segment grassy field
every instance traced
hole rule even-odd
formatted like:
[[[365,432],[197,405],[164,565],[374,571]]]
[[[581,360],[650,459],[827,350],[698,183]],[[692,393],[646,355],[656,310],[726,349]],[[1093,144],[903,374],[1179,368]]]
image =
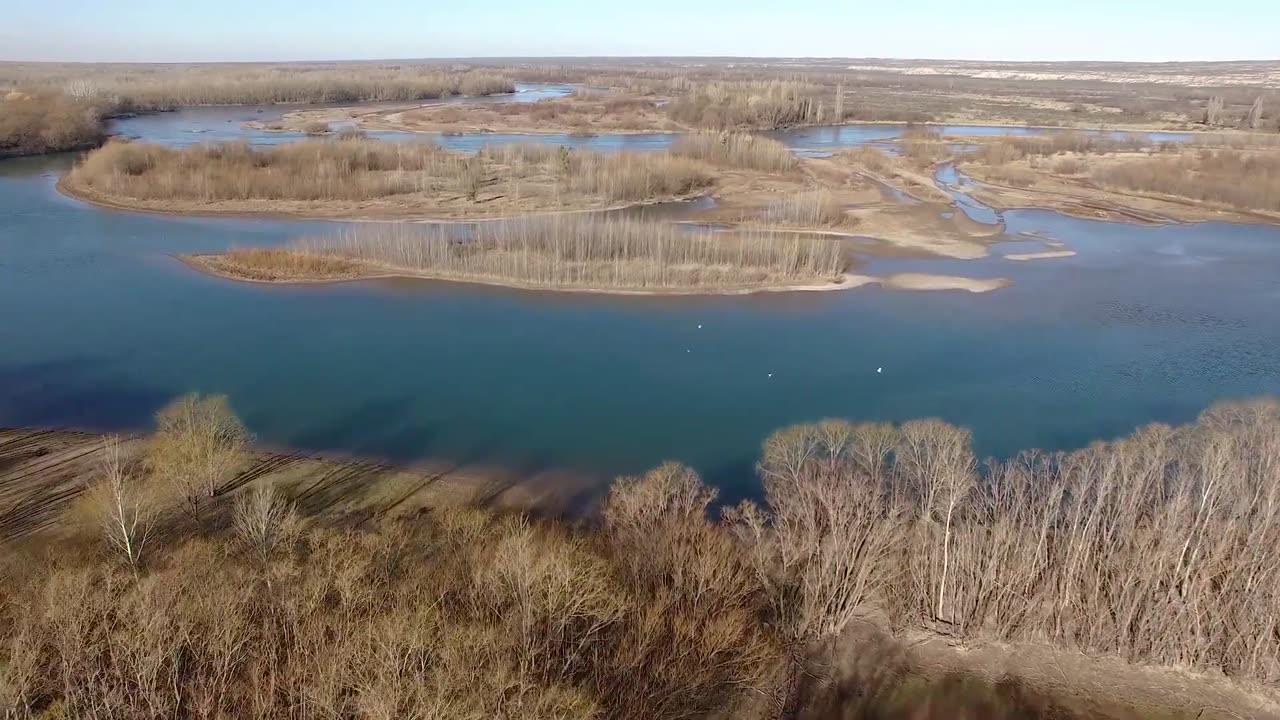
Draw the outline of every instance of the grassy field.
[[[249,249],[188,259],[199,268],[238,278],[271,281],[326,280],[395,275],[539,288],[617,292],[715,292],[832,286],[838,288],[848,265],[844,246],[837,240],[796,235],[782,236],[760,232],[720,233],[695,232],[667,223],[593,217],[586,215],[563,215],[540,219],[523,218],[479,224],[464,241],[454,230],[429,226],[390,225],[358,228],[337,239],[304,240],[286,249]]]
[[[1280,643],[1280,473],[1280,404],[1263,401],[1217,407],[1189,427],[1148,427],[1125,439],[1066,454],[1030,454],[980,467],[965,431],[935,420],[896,425],[829,421],[780,430],[763,445],[759,499],[716,511],[716,491],[675,463],[614,482],[588,523],[568,523],[447,500],[401,514],[340,513],[316,499],[316,488],[374,489],[378,473],[352,473],[358,463],[323,463],[283,481],[288,456],[252,460],[248,435],[222,399],[191,396],[162,410],[152,439],[101,442],[88,469],[51,498],[2,497],[4,518],[61,508],[64,533],[6,548],[0,586],[0,706],[15,717],[66,716],[92,718],[287,716],[471,718],[766,719],[1193,718],[1207,707],[1239,717],[1265,717],[1274,712]],[[36,458],[8,460],[30,482],[59,467]],[[1233,681],[1198,675],[1193,670],[1224,671]],[[992,655],[1015,661],[998,671]]]

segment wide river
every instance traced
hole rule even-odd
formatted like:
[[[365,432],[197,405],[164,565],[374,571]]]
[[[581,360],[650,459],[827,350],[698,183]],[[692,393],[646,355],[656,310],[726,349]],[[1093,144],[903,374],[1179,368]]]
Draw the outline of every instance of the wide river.
[[[600,476],[639,471],[668,459],[690,463],[733,496],[752,492],[752,466],[763,438],[780,426],[827,417],[900,421],[933,415],[972,428],[980,454],[1006,455],[1028,447],[1070,448],[1121,435],[1148,421],[1185,422],[1216,401],[1280,392],[1280,227],[1212,223],[1152,228],[1078,220],[1036,210],[1005,213],[1011,240],[987,259],[971,261],[878,261],[870,272],[913,270],[1014,279],[1013,287],[987,294],[902,292],[867,288],[844,292],[697,298],[618,297],[528,292],[432,282],[374,282],[308,287],[246,285],[202,276],[172,258],[174,254],[283,243],[302,234],[337,232],[338,224],[186,218],[104,211],[61,196],[53,185],[72,160],[67,156],[0,161],[0,425],[74,426],[97,429],[144,429],[164,402],[186,391],[225,393],[259,439],[275,445],[407,460],[429,456],[512,465],[523,469],[568,468]],[[210,108],[136,118],[119,123],[117,132],[174,144],[244,136],[253,142],[293,141],[295,136],[244,131],[239,122],[261,116],[255,108]],[[903,129],[880,126],[779,133],[797,149],[820,150],[891,139]],[[1030,248],[1022,231],[1048,234],[1079,254],[1072,258],[1016,263],[999,255]],[[543,139],[609,149],[662,147],[668,136]],[[509,138],[489,135],[440,139],[446,146],[468,149]],[[538,86],[505,101],[551,96],[566,90]]]

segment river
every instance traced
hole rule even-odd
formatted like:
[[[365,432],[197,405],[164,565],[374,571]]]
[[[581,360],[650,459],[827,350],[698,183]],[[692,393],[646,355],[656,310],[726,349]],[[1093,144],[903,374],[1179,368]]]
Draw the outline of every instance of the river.
[[[752,466],[764,437],[784,425],[828,417],[898,421],[935,416],[972,428],[980,454],[1006,455],[1028,447],[1070,448],[1127,433],[1142,423],[1189,421],[1214,401],[1280,392],[1280,228],[1222,223],[1146,227],[1073,219],[1041,210],[1004,212],[1010,240],[982,261],[875,260],[868,272],[921,271],[1013,279],[1013,287],[988,294],[899,292],[868,288],[844,292],[698,298],[618,297],[516,291],[457,284],[401,281],[306,287],[246,285],[202,276],[173,259],[174,254],[283,243],[301,234],[337,232],[339,224],[171,217],[99,210],[60,195],[53,185],[72,160],[65,156],[0,161],[0,425],[73,426],[106,430],[146,428],[158,407],[184,391],[225,393],[259,439],[274,445],[409,460],[429,456],[510,464],[522,469],[571,468],[606,478],[678,459],[699,469],[731,498],[754,492]],[[129,119],[116,130],[161,142],[195,142],[247,134],[230,117],[261,117],[254,108],[209,108]],[[895,128],[877,126],[779,135],[798,149],[820,149],[890,139]],[[999,256],[1035,245],[1023,233],[1045,234],[1079,253],[1072,258],[1016,263]],[[563,138],[605,149],[660,146],[662,136]],[[500,137],[443,138],[450,147],[472,149]],[[248,133],[254,143],[297,139],[276,133]]]

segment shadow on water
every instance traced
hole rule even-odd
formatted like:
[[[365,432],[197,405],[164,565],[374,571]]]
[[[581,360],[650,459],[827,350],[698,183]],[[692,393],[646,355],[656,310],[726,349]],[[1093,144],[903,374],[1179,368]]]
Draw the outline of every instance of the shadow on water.
[[[6,425],[63,426],[84,429],[109,431],[150,427],[156,410],[172,398],[170,394],[159,388],[143,386],[113,375],[104,369],[105,359],[87,355],[34,363],[0,366],[0,423]]]

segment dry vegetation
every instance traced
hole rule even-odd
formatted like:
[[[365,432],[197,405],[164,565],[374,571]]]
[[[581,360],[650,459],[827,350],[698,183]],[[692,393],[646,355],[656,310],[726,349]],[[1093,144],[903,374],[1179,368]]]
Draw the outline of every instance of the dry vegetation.
[[[347,63],[258,65],[224,64],[168,65],[161,64],[99,65],[23,63],[0,63],[0,87],[35,88],[98,102],[114,113],[151,112],[185,106],[212,105],[338,103],[423,100],[455,95],[484,95],[515,92],[511,79],[491,70],[455,70],[442,65]]]
[[[680,131],[688,128],[667,117],[655,99],[618,93],[579,92],[570,97],[547,99],[532,103],[489,103],[430,105],[409,110],[398,109],[357,115],[356,120],[369,129],[385,129],[433,132],[574,133],[580,134],[665,132]]]
[[[672,224],[576,215],[562,215],[541,219],[524,218],[480,224],[464,238],[449,228],[397,225],[359,228],[338,239],[305,240],[290,248],[276,250],[254,249],[188,259],[198,267],[238,278],[273,281],[337,279],[383,275],[401,275],[528,287],[629,292],[711,292],[827,285],[841,282],[848,263],[843,245],[834,240],[797,235],[783,236],[761,232],[719,233],[693,231]]]
[[[99,144],[105,136],[100,108],[90,102],[54,93],[29,94],[16,91],[6,93],[0,89],[0,157],[36,154],[84,149]]]
[[[1230,150],[1199,150],[1159,156],[1136,158],[1096,168],[1089,173],[1092,180],[1102,186],[1130,191],[1151,192],[1201,202],[1227,206],[1238,210],[1280,213],[1280,152],[1245,152]]]
[[[698,84],[669,103],[665,108],[672,119],[690,126],[711,129],[738,129],[765,130],[804,125],[840,122],[835,112],[826,113],[824,97],[830,97],[833,108],[837,103],[835,96],[815,84],[775,81],[714,82]]]
[[[762,217],[763,222],[769,225],[803,228],[838,228],[856,226],[856,220],[847,215],[843,207],[828,190],[816,190],[796,194],[773,201],[765,210]]]
[[[237,142],[177,149],[143,143],[115,142],[89,154],[65,179],[64,186],[75,194],[114,205],[172,211],[281,212],[333,216],[356,212],[443,217],[480,217],[560,209],[596,209],[620,204],[684,198],[704,192],[715,180],[702,163],[666,154],[603,154],[541,146],[503,146],[472,156],[444,151],[431,143],[383,143],[348,133],[331,140],[319,140],[260,148]]]
[[[672,145],[671,152],[676,155],[701,159],[716,165],[770,172],[784,172],[794,168],[797,163],[795,156],[785,144],[768,138],[743,133],[703,131],[683,136]]]
[[[1017,188],[1033,188],[1045,192],[1064,191],[1090,195],[1100,200],[1124,200],[1126,194],[1175,201],[1190,205],[1257,213],[1280,213],[1280,140],[1258,135],[1206,136],[1191,144],[1169,143],[1153,144],[1141,136],[1118,140],[1081,133],[1057,133],[1035,137],[1007,138],[985,141],[963,159],[980,179]]]
[[[764,446],[762,504],[745,503],[711,518],[716,495],[689,469],[673,464],[613,484],[596,522],[580,527],[457,505],[351,527],[301,515],[287,489],[258,481],[228,496],[215,491],[198,517],[183,512],[188,488],[225,487],[243,450],[242,433],[222,399],[189,397],[165,409],[155,441],[140,461],[124,461],[108,440],[104,468],[75,511],[83,532],[38,555],[9,556],[0,590],[0,706],[10,718],[242,717],[655,719],[1169,717],[1179,701],[1193,716],[1206,698],[1174,696],[1193,679],[1178,675],[1158,707],[1100,711],[1101,698],[1125,694],[1099,685],[1061,705],[1017,684],[906,673],[859,629],[869,625],[975,641],[1033,642],[1188,668],[1220,668],[1237,679],[1275,683],[1280,677],[1280,404],[1268,401],[1218,407],[1187,428],[1152,426],[1120,441],[1065,454],[1033,454],[980,467],[965,432],[937,421],[859,425],[834,420],[780,431]],[[866,673],[828,664],[832,648],[842,648]],[[1060,693],[1072,686],[1059,665]],[[175,470],[197,480],[174,484]]]

